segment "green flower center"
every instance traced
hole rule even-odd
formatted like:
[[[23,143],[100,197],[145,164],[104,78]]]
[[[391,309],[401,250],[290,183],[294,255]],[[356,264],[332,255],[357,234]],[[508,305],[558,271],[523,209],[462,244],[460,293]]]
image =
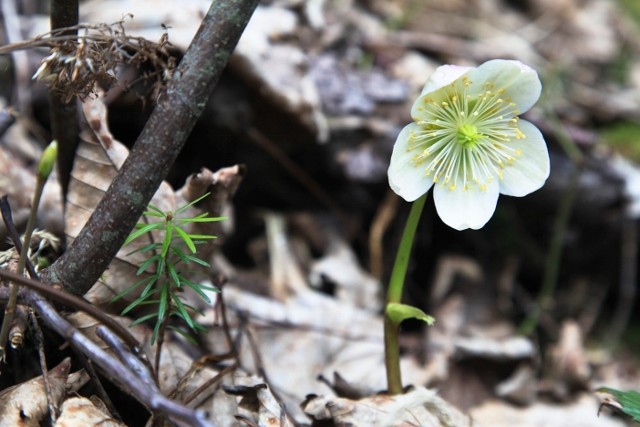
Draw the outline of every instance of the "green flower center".
[[[434,183],[439,183],[450,190],[478,188],[483,191],[495,178],[502,179],[504,167],[512,166],[521,152],[510,143],[525,138],[518,126],[518,111],[515,104],[505,95],[506,89],[496,88],[496,84],[488,81],[479,86],[473,84],[471,80],[465,76],[429,95],[422,98],[414,113],[418,116],[417,125],[409,135],[408,150],[415,153],[412,160],[415,167],[423,167],[426,175],[432,177]]]
[[[457,135],[457,142],[466,148],[471,148],[475,146],[483,135],[479,133],[477,127],[471,124],[463,124],[458,128]]]

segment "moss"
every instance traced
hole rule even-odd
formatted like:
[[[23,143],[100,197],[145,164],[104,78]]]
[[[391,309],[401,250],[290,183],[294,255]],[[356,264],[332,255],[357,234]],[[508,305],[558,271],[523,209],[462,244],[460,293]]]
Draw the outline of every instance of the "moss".
[[[640,2],[637,0],[617,0],[620,7],[627,15],[633,19],[636,24],[640,27]]]
[[[640,162],[640,123],[632,122],[620,122],[612,125],[602,130],[601,131],[601,137],[603,142],[624,156],[636,162]]]

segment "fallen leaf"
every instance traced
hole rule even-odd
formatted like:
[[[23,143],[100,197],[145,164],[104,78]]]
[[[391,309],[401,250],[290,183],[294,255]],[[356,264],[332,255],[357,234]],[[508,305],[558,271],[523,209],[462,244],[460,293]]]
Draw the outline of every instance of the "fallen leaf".
[[[102,427],[126,427],[125,425],[117,421],[96,407],[89,399],[80,397],[73,397],[65,401],[62,406],[60,415],[53,427],[85,427],[89,426]]]
[[[472,420],[437,395],[435,391],[420,387],[404,394],[394,396],[382,395],[374,396],[358,400],[318,396],[312,397],[302,404],[304,411],[317,422],[330,422],[334,425],[360,427],[378,426],[383,427],[408,427],[418,425],[424,427],[470,427],[476,425]]]
[[[43,377],[39,376],[21,384],[3,390],[0,394],[0,427],[13,427],[17,426],[28,427],[38,427],[47,417],[49,410]],[[66,358],[57,366],[48,372],[53,404],[57,406],[60,400],[65,396],[66,390],[65,386],[71,363],[70,359]]]

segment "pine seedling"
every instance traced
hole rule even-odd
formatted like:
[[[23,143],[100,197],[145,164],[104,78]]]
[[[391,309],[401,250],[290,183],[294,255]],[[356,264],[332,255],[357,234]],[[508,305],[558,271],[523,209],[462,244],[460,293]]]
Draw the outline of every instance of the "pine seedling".
[[[151,238],[152,242],[133,251],[129,255],[140,252],[149,256],[137,266],[136,276],[144,276],[111,300],[112,303],[137,289],[143,288],[141,294],[122,311],[122,316],[137,308],[150,306],[152,311],[131,322],[131,327],[150,320],[155,322],[152,335],[152,345],[158,340],[158,347],[161,346],[163,333],[167,327],[189,338],[189,332],[185,329],[168,324],[170,317],[181,319],[193,334],[206,329],[194,321],[193,315],[198,310],[183,301],[183,292],[185,288],[190,288],[206,302],[211,303],[205,291],[217,291],[217,288],[193,282],[185,276],[184,267],[195,264],[209,268],[209,263],[197,256],[197,246],[216,237],[212,235],[190,233],[185,229],[189,224],[222,221],[225,217],[210,217],[207,212],[191,217],[180,217],[186,210],[210,194],[206,194],[179,208],[174,212],[164,212],[157,207],[150,204],[144,215],[149,218],[158,218],[157,222],[139,223],[124,243],[126,245],[143,236],[156,232],[160,235],[160,239]],[[160,354],[160,347],[156,353]]]

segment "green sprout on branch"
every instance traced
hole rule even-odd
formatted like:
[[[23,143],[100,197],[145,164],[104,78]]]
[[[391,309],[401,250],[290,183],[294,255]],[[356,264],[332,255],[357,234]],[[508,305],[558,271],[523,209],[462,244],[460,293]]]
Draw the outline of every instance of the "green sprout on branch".
[[[217,288],[192,281],[185,275],[186,271],[182,267],[195,264],[208,268],[210,264],[197,256],[197,246],[217,237],[209,234],[192,234],[185,230],[188,224],[220,221],[227,218],[221,217],[210,217],[208,213],[203,213],[196,216],[180,218],[180,214],[210,194],[206,194],[179,208],[174,212],[165,212],[150,203],[144,215],[151,218],[158,218],[158,222],[139,223],[124,243],[126,245],[141,237],[158,231],[162,239],[151,239],[152,243],[141,247],[128,254],[144,253],[150,256],[139,265],[136,274],[143,277],[111,300],[113,302],[142,287],[143,289],[139,296],[122,311],[122,316],[139,307],[150,306],[152,311],[133,321],[132,326],[155,319],[151,343],[154,344],[158,339],[158,346],[161,346],[165,329],[169,328],[189,338],[187,331],[168,324],[171,317],[182,319],[193,333],[204,331],[204,327],[193,320],[193,313],[197,313],[197,309],[183,301],[183,291],[189,287],[206,302],[211,303],[205,291],[217,291]]]

